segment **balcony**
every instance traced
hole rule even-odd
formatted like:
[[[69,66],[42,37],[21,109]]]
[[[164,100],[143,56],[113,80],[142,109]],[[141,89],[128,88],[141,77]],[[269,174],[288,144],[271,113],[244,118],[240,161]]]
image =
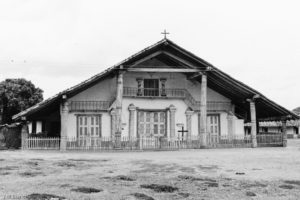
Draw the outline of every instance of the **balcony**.
[[[147,98],[151,97],[174,98],[185,98],[186,89],[164,89],[146,88],[142,88],[128,87],[124,87],[123,94],[124,97],[147,97]]]
[[[111,102],[109,101],[71,101],[69,105],[69,111],[72,112],[83,112],[94,111],[92,112],[101,111],[107,111],[109,108],[111,104]]]
[[[183,99],[187,105],[195,111],[199,111],[201,102],[200,101],[196,101],[192,95],[190,94],[188,90],[184,89],[172,88],[174,89],[162,89],[144,88],[128,87],[124,87],[123,94],[124,97],[145,98],[174,98]],[[223,111],[227,112],[232,110],[232,106],[231,102],[213,101],[208,101],[207,104],[207,110],[211,112],[219,111]]]

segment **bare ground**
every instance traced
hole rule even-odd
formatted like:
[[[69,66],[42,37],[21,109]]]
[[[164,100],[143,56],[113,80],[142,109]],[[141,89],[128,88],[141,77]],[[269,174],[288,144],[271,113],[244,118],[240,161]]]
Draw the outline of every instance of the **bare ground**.
[[[300,199],[300,140],[288,140],[288,148],[226,149],[214,149],[146,152],[110,152],[106,153],[82,152],[69,152],[65,153],[44,151],[0,151],[0,199],[109,199],[132,200],[187,199],[293,199]]]

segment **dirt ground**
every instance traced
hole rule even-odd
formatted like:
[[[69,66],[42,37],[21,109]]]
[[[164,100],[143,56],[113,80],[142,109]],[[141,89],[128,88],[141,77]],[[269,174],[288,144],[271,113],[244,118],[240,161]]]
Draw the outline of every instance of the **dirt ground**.
[[[165,151],[145,152],[69,152],[65,153],[44,151],[0,151],[0,199],[82,199],[86,200],[91,199],[149,200],[170,199],[279,199],[300,199],[300,140],[289,140],[287,148],[204,149],[198,150]]]

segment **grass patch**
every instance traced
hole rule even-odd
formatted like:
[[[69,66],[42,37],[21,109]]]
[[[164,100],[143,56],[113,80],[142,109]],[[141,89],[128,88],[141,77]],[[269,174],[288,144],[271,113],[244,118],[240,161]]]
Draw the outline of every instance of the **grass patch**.
[[[190,194],[188,193],[178,193],[178,195],[184,198],[186,198],[190,196]]]
[[[217,187],[220,185],[218,183],[214,182],[205,182],[202,184],[208,187]]]
[[[195,169],[191,167],[182,167],[181,166],[180,171],[187,173],[195,173]]]
[[[76,167],[76,163],[75,165],[74,163],[65,161],[60,161],[62,162],[58,162],[57,165],[57,166],[64,167]]]
[[[38,166],[38,162],[34,161],[29,161],[25,163],[28,165],[33,166]]]
[[[183,180],[198,181],[215,182],[214,183],[218,182],[214,179],[207,178],[205,177],[203,178],[191,176],[185,175],[179,175],[178,178]]]
[[[297,185],[300,186],[300,180],[287,180],[283,182],[285,182],[287,184]]]
[[[117,180],[130,181],[135,181],[135,179],[124,175],[120,175],[116,177]]]
[[[84,162],[106,162],[110,160],[107,159],[103,159],[99,160],[95,159],[68,159],[69,161]]]
[[[34,158],[29,160],[33,161],[44,161],[44,159],[40,158]]]
[[[84,193],[98,193],[104,191],[101,189],[92,188],[86,187],[80,187],[76,188],[70,190],[72,191]]]
[[[70,187],[72,186],[69,184],[64,184],[60,185],[61,188],[65,188]]]
[[[145,185],[140,185],[141,188],[150,189],[156,192],[157,192],[161,193],[159,192],[171,193],[178,190],[178,188],[176,187],[171,186],[167,185],[151,184],[143,184]]]
[[[240,186],[244,188],[253,188],[254,187],[263,188],[267,187],[267,185],[262,183],[257,182],[253,183],[248,183],[244,182],[246,183],[241,183]]]
[[[0,172],[0,175],[7,175],[11,174],[11,173],[7,171],[5,172]]]
[[[253,192],[247,191],[246,193],[246,197],[247,196],[253,197],[257,195]]]
[[[20,176],[27,177],[33,177],[41,175],[45,175],[41,172],[36,172],[29,171],[25,172],[19,173]]]
[[[155,200],[153,197],[146,195],[142,193],[134,193],[130,195],[134,196],[136,199],[141,200]]]
[[[213,171],[219,169],[217,165],[204,165],[206,166],[202,165],[198,165],[198,167],[200,170],[207,171]]]
[[[291,185],[280,185],[279,188],[286,189],[293,189],[295,187]]]
[[[6,166],[4,167],[0,167],[0,171],[7,171],[19,169],[18,168],[17,166]]]
[[[27,196],[26,197],[27,200],[49,200],[53,199],[60,200],[67,199],[64,197],[51,194],[46,194],[42,193],[42,194],[37,193],[33,193]]]

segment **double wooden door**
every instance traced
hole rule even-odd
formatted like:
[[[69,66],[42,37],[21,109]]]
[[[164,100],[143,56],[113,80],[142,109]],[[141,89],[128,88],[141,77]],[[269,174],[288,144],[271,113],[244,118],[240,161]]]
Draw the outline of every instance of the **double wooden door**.
[[[215,115],[208,115],[207,118],[207,129],[209,141],[210,143],[215,144],[219,142],[220,130],[220,116],[217,114],[213,114]]]
[[[101,137],[101,116],[99,115],[81,115],[77,117],[77,136],[80,142],[80,145],[83,146],[88,146],[95,145],[100,137]]]
[[[153,137],[161,137],[166,135],[166,112],[164,111],[138,111],[138,133],[140,136]]]

